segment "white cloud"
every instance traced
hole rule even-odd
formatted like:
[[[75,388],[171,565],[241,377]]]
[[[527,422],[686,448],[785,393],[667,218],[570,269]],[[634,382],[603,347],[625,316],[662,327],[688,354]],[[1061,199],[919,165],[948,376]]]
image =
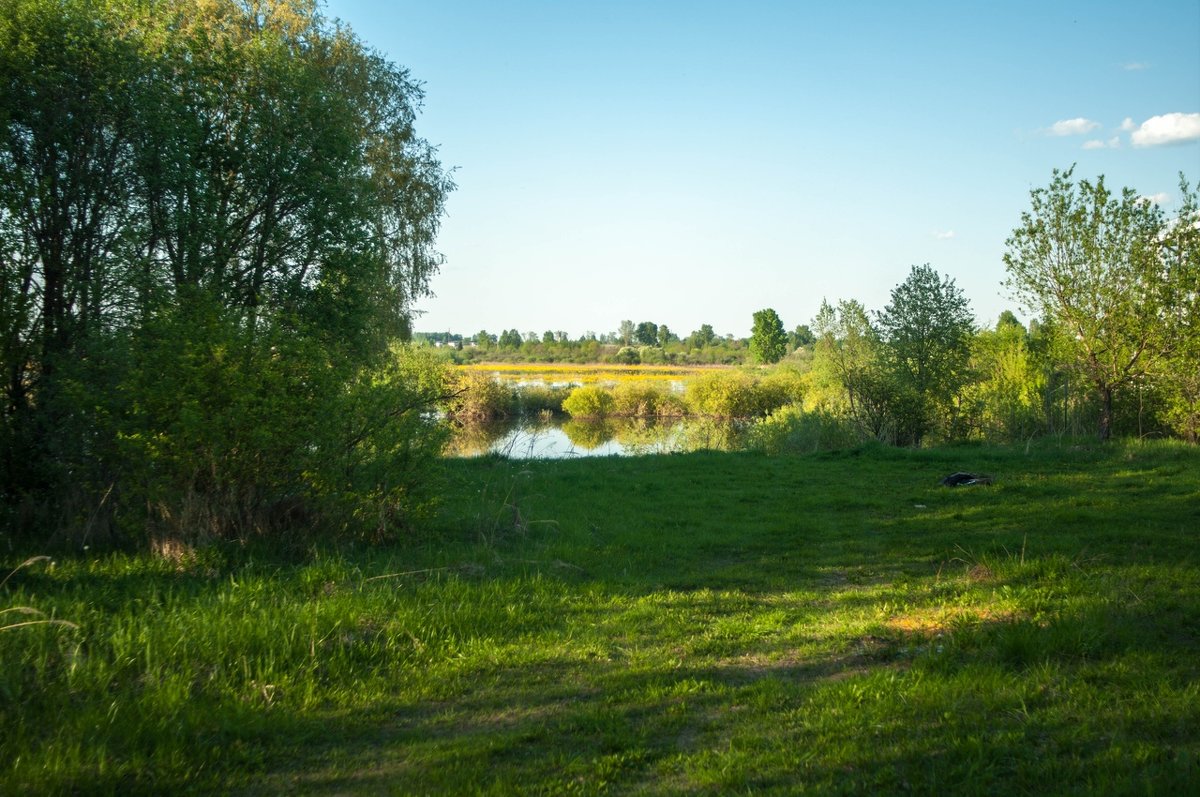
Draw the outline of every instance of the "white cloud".
[[[1152,117],[1141,124],[1130,136],[1135,147],[1149,147],[1182,143],[1194,140],[1200,140],[1200,113],[1170,113]]]
[[[1150,68],[1150,64],[1145,62],[1129,62],[1122,65],[1122,68],[1126,71],[1142,71]]]
[[[1056,136],[1062,136],[1083,135],[1101,126],[1098,122],[1081,117],[1072,119],[1057,121],[1049,128],[1049,134]]]
[[[952,229],[947,231],[936,231],[933,233],[934,237],[938,240],[949,240],[955,238],[955,233]]]
[[[1083,145],[1083,149],[1087,150],[1104,149],[1115,149],[1120,147],[1120,140],[1119,136],[1115,136],[1106,140],[1095,139],[1086,141]]]
[[[1170,195],[1164,192],[1160,192],[1152,195],[1144,195],[1139,198],[1145,200],[1160,206],[1170,203],[1171,200]]]
[[[1130,132],[1136,129],[1138,127],[1131,117],[1126,117],[1123,121],[1120,127],[1121,131]]]

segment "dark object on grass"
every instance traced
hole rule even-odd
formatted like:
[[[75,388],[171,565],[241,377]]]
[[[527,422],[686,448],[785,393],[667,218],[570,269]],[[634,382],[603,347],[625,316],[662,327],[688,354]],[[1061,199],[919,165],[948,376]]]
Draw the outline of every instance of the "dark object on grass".
[[[990,476],[965,472],[956,472],[940,480],[943,486],[951,487],[973,485],[988,485],[992,484],[993,480]]]

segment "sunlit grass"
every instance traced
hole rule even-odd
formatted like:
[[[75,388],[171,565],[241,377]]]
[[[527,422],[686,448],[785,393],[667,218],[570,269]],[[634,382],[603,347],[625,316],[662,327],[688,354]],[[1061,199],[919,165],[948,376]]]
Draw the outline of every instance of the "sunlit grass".
[[[493,458],[449,463],[453,484],[437,528],[401,547],[317,552],[296,561],[262,548],[238,553],[211,551],[177,562],[119,555],[21,569],[0,592],[0,607],[21,606],[77,623],[78,628],[39,626],[0,632],[0,792],[597,793],[1188,793],[1200,762],[1200,452],[1183,446],[1124,445],[1101,449],[964,447],[916,452],[869,448],[801,458],[716,453],[564,462],[511,462]],[[993,474],[990,487],[942,488],[937,479],[960,468]]]

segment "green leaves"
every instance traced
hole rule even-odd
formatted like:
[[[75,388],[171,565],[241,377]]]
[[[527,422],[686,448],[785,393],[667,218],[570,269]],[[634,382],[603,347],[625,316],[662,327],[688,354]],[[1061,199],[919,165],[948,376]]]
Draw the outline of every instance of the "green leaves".
[[[323,20],[310,0],[269,0],[248,5],[227,0],[150,0],[146,3],[14,0],[0,5],[0,445],[0,500],[36,499],[58,506],[71,491],[82,518],[100,513],[101,497],[117,486],[102,514],[128,514],[118,525],[188,527],[179,519],[201,504],[216,535],[242,534],[262,526],[259,511],[314,473],[313,454],[335,447],[339,401],[372,393],[395,394],[398,376],[363,386],[359,376],[394,362],[389,343],[406,335],[413,300],[424,295],[441,258],[432,247],[446,195],[452,187],[430,147],[412,128],[422,93],[406,72],[373,53],[348,30]],[[420,435],[410,418],[384,414],[378,422],[398,434]],[[369,447],[380,462],[399,462],[396,441]]]
[[[1196,207],[1184,183],[1185,204],[1180,218],[1171,223],[1159,207],[1127,187],[1114,196],[1100,179],[1072,182],[1073,170],[1054,171],[1050,186],[1031,191],[1031,207],[1006,243],[1004,259],[1009,276],[1008,285],[1017,297],[1063,327],[1073,348],[1076,364],[1093,384],[1101,400],[1100,437],[1105,440],[1111,433],[1114,393],[1153,374],[1183,339],[1176,322],[1190,295],[1194,297],[1197,271],[1187,264],[1195,262],[1196,242],[1188,216]]]
[[[755,362],[769,364],[777,362],[787,353],[788,339],[781,321],[775,310],[768,308],[754,312],[752,333],[749,345],[751,354]]]

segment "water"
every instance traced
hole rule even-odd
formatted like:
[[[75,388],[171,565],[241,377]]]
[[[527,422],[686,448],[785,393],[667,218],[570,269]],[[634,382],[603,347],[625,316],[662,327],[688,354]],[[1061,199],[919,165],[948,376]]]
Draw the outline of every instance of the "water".
[[[630,456],[688,451],[704,449],[735,450],[743,447],[745,423],[737,421],[718,421],[710,419],[673,419],[667,420],[623,419],[582,421],[573,420],[521,421],[466,426],[457,430],[449,452],[450,456],[469,457],[495,453],[518,459],[552,459],[605,456]]]

